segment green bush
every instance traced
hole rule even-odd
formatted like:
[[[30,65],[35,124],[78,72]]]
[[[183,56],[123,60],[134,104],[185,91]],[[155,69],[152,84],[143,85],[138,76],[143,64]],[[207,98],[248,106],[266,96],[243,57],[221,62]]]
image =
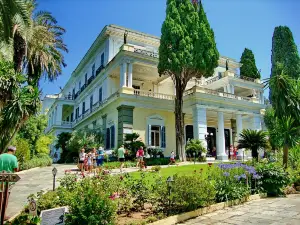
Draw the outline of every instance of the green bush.
[[[264,192],[269,196],[279,196],[284,195],[283,190],[283,189],[289,182],[289,178],[288,173],[284,171],[283,166],[277,163],[272,163],[266,162],[268,163],[258,163],[256,166],[257,173],[261,176],[262,187]]]
[[[35,147],[36,147],[36,153],[39,154],[49,154],[50,150],[50,145],[53,141],[54,138],[51,136],[47,135],[43,135],[41,136],[37,139]]]
[[[174,180],[172,183],[170,198],[171,203],[169,208],[169,192],[168,185],[166,181],[159,178],[154,186],[152,191],[154,196],[152,198],[152,203],[156,212],[161,212],[174,214],[191,211],[196,209],[210,205],[214,202],[216,193],[213,184],[202,176],[198,174],[193,174],[195,175],[174,176]]]
[[[32,168],[39,167],[51,166],[52,164],[52,160],[50,156],[44,154],[40,154],[40,155],[35,156],[30,160],[20,165],[20,169],[23,170],[27,170]]]
[[[116,203],[112,197],[111,198],[99,184],[101,182],[94,182],[90,179],[86,178],[77,187],[74,191],[73,199],[69,203],[69,214],[66,215],[66,225],[75,225],[79,224],[94,225],[111,225],[115,224],[115,219],[117,207]]]
[[[27,213],[24,212],[22,213],[15,219],[11,222],[5,223],[8,225],[40,225],[41,220],[39,216],[33,216]]]
[[[20,164],[29,160],[30,158],[30,146],[29,142],[25,139],[23,138],[17,137],[13,142],[12,144],[16,146],[17,149],[16,154],[15,154]]]

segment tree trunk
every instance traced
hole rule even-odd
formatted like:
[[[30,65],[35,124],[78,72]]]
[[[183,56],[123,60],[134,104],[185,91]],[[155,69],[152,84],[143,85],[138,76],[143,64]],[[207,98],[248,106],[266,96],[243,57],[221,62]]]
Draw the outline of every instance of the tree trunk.
[[[183,107],[183,95],[184,89],[182,86],[181,81],[180,79],[176,79],[176,88],[175,107],[175,120],[176,140],[176,152],[178,155],[181,161],[186,161],[186,157],[185,153],[183,137],[184,137],[184,131],[183,133],[184,127],[184,120],[182,111]]]
[[[286,169],[288,164],[288,146],[285,144],[283,148],[283,165],[284,169]]]
[[[252,149],[252,158],[256,160],[257,162],[258,160],[258,150],[256,149]]]
[[[13,58],[14,64],[14,68],[16,72],[21,72],[22,70],[23,59],[25,55],[26,51],[26,44],[24,40],[18,32],[16,32],[14,36],[13,44],[14,52]]]

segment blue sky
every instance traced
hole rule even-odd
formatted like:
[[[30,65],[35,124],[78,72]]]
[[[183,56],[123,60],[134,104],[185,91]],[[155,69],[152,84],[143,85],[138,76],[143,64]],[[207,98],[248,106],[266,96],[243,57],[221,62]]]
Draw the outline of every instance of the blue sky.
[[[64,37],[64,40],[68,47],[69,53],[64,55],[67,67],[63,69],[62,75],[55,81],[51,83],[43,80],[40,84],[44,94],[57,93],[60,91],[59,87],[63,87],[78,64],[84,55],[105,25],[114,24],[123,26],[140,31],[159,36],[161,32],[161,26],[165,17],[166,0],[37,0],[40,9],[52,12],[58,21],[67,31]],[[269,77],[271,68],[271,51],[272,37],[275,26],[284,25],[289,26],[293,33],[295,41],[299,50],[300,42],[299,16],[300,8],[300,0],[202,0],[209,22],[215,33],[216,40],[218,49],[221,55],[227,56],[235,59],[239,61],[242,53],[245,47],[252,49],[254,53],[258,69],[262,69],[262,77],[265,78]],[[267,90],[264,96],[268,96]]]

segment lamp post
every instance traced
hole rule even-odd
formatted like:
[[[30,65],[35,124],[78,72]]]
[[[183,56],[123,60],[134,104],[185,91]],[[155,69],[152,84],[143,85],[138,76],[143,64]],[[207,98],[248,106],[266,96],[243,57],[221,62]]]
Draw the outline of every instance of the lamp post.
[[[167,215],[168,215],[170,214],[171,202],[170,196],[171,194],[172,183],[174,182],[173,177],[169,176],[166,181],[167,183],[169,198],[169,203]]]
[[[195,165],[196,158],[196,154],[197,153],[193,152],[194,159],[194,163]]]
[[[53,177],[53,191],[55,191],[55,178],[57,173],[57,169],[54,167],[52,171]]]

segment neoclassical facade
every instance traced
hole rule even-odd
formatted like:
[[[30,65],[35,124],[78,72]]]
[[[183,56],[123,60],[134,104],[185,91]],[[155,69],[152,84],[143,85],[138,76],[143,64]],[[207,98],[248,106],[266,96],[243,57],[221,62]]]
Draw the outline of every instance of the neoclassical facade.
[[[125,134],[135,132],[139,134],[142,141],[148,146],[156,146],[164,150],[165,156],[169,156],[170,152],[175,149],[175,122],[174,109],[175,89],[171,78],[166,76],[159,76],[157,69],[159,55],[158,50],[160,39],[154,36],[114,25],[107,25],[101,32],[72,74],[70,78],[59,95],[47,95],[43,101],[48,102],[47,98],[51,96],[51,106],[47,109],[48,125],[45,131],[56,136],[62,132],[70,132],[74,130],[85,128],[101,129],[105,137],[105,149],[115,149],[122,143]],[[239,133],[245,128],[258,130],[262,128],[262,113],[264,108],[263,85],[260,80],[239,76],[239,69],[241,64],[229,57],[220,57],[219,64],[212,77],[205,79],[192,79],[188,84],[184,94],[185,140],[194,139],[201,139],[210,152],[214,146],[217,150],[217,158],[222,160],[227,159],[226,150],[229,146],[237,144]]]

